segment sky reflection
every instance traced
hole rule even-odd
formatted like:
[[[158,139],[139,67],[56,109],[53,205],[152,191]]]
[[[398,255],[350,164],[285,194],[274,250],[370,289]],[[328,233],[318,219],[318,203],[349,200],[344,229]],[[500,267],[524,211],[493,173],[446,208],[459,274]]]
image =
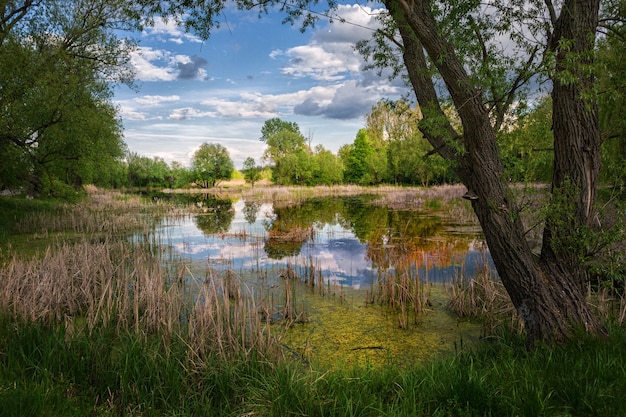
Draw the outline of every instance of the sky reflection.
[[[314,267],[316,274],[322,274],[325,284],[336,284],[357,289],[370,287],[382,275],[402,265],[408,265],[416,276],[423,280],[443,282],[452,280],[461,273],[471,277],[485,261],[490,262],[478,236],[446,236],[444,228],[426,228],[439,231],[433,236],[407,236],[398,236],[398,227],[391,223],[397,214],[363,215],[363,207],[358,207],[359,216],[366,219],[379,218],[384,219],[375,224],[356,224],[350,214],[356,212],[353,202],[345,202],[334,214],[331,206],[325,206],[318,202],[287,209],[274,209],[270,203],[252,206],[241,200],[225,206],[226,213],[209,207],[205,213],[165,222],[160,231],[162,238],[182,257],[218,270],[228,268],[243,272],[253,272],[261,270],[281,271],[291,266],[300,277]],[[418,224],[421,218],[419,213],[414,212],[401,218],[404,225],[407,217]],[[402,231],[410,234],[410,230],[403,226]],[[279,273],[273,273],[274,278],[278,278]],[[319,212],[311,208],[317,205]],[[432,222],[432,213],[427,221]],[[210,217],[226,216],[220,219]]]

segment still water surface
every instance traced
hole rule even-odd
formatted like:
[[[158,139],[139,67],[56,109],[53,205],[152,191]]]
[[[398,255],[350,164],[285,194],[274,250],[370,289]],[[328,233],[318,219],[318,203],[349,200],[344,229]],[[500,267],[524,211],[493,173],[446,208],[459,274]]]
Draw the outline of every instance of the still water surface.
[[[302,284],[294,298],[305,320],[291,327],[283,337],[286,351],[303,360],[334,366],[341,364],[379,364],[391,361],[398,363],[426,360],[442,352],[449,352],[475,339],[479,333],[478,324],[459,321],[445,309],[447,298],[446,286],[456,279],[466,279],[473,276],[477,268],[491,263],[480,235],[471,232],[465,233],[434,210],[414,211],[391,210],[370,204],[371,197],[314,199],[290,207],[276,207],[269,203],[234,201],[205,195],[183,197],[193,204],[195,213],[185,217],[164,221],[160,229],[161,238],[182,258],[188,260],[198,269],[235,270],[250,288],[275,289],[278,304],[287,277],[295,277],[302,281],[315,274],[318,286],[324,285],[329,291],[316,292]],[[386,306],[366,301],[386,277],[394,273],[400,266],[423,284],[429,296],[429,307],[405,329],[400,329],[396,312]]]

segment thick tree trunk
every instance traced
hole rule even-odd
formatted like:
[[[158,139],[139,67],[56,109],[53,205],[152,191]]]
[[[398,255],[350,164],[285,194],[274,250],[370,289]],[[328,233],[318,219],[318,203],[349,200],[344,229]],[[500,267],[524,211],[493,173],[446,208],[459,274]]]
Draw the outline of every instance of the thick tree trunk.
[[[544,239],[541,257],[547,261],[556,262],[566,265],[576,274],[580,285],[584,284],[578,259],[583,255],[585,242],[576,234],[590,226],[600,169],[600,154],[601,138],[596,104],[590,97],[594,81],[591,69],[594,46],[594,36],[598,21],[599,0],[568,0],[563,4],[560,16],[554,23],[554,30],[550,47],[556,58],[556,66],[552,92],[554,144],[554,173],[551,191],[555,197],[552,210],[560,219],[548,219],[544,232]]]
[[[473,208],[479,220],[500,278],[525,325],[529,341],[542,340],[562,340],[568,338],[575,326],[583,326],[590,333],[604,333],[603,329],[586,302],[584,294],[570,268],[565,267],[554,257],[540,258],[533,254],[524,236],[525,232],[515,202],[509,197],[496,142],[496,133],[491,125],[480,89],[472,84],[453,48],[438,32],[435,20],[431,13],[429,1],[393,1],[384,2],[398,24],[404,47],[404,61],[415,93],[424,115],[422,126],[425,136],[442,156],[456,162],[456,171],[468,189]],[[442,113],[424,53],[429,56],[444,80],[463,124],[463,136],[457,133],[442,121]]]

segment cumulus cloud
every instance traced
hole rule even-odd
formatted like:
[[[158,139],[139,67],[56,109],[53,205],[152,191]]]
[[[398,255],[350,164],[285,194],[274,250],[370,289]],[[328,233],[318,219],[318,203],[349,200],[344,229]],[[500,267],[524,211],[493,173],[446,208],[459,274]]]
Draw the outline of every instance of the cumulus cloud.
[[[322,28],[315,31],[309,44],[293,47],[286,50],[275,50],[270,53],[271,58],[277,60],[283,59],[287,62],[281,68],[283,74],[298,78],[310,78],[315,80],[328,82],[341,81],[357,76],[363,63],[362,57],[355,51],[354,46],[359,40],[371,37],[373,31],[380,27],[376,17],[381,11],[358,5],[340,5],[336,12],[337,18]]]
[[[385,97],[397,96],[399,91],[398,89],[381,84],[373,86],[366,86],[356,80],[349,80],[342,84],[335,86],[332,96],[328,99],[319,100],[312,94],[293,107],[294,114],[306,116],[322,116],[326,118],[343,120],[360,118],[369,111],[376,102]]]
[[[206,74],[203,69],[208,63],[208,61],[201,57],[195,55],[190,57],[187,62],[178,62],[179,73],[177,77],[179,79],[187,80],[194,79],[205,76]]]
[[[159,95],[145,95],[134,100],[134,101],[141,105],[150,106],[155,106],[159,105],[163,103],[175,102],[180,101],[180,96],[178,95],[163,96]]]
[[[171,64],[171,54],[167,51],[156,49],[149,47],[139,47],[138,50],[131,54],[131,63],[135,69],[136,73],[136,79],[143,81],[173,81],[176,77],[176,70]]]
[[[304,102],[296,105],[293,110],[294,114],[310,116],[314,116],[319,115],[323,113],[323,109],[318,102],[311,98],[307,98]]]
[[[298,78],[310,78],[320,81],[336,81],[344,79],[351,73],[358,72],[360,64],[360,59],[348,45],[343,48],[335,48],[332,50],[321,44],[311,43],[311,44],[293,47],[285,51],[279,50],[272,51],[270,57],[275,59],[286,58],[287,63],[282,66],[281,70],[283,74]]]
[[[172,42],[178,44],[182,44],[187,41],[201,44],[202,40],[193,34],[185,32],[172,20],[165,21],[160,17],[155,17],[153,25],[148,26],[147,25],[142,34],[146,37],[153,37],[163,42]]]
[[[344,43],[353,45],[360,40],[372,37],[372,32],[380,28],[380,24],[377,20],[378,14],[386,12],[382,9],[372,9],[371,7],[355,4],[353,5],[339,5],[335,13],[336,18],[322,30],[316,31],[313,37],[314,41],[320,43]]]
[[[173,54],[169,51],[147,47],[139,47],[131,56],[131,63],[135,69],[137,80],[154,82],[161,81],[187,80],[206,77],[206,71],[202,68],[207,65],[208,61],[201,57],[195,55],[191,56],[179,54]]]
[[[371,108],[381,97],[374,95],[367,89],[360,88],[356,81],[350,80],[338,89],[330,104],[325,109],[324,114],[326,117],[334,119],[349,119],[361,117],[368,112]]]

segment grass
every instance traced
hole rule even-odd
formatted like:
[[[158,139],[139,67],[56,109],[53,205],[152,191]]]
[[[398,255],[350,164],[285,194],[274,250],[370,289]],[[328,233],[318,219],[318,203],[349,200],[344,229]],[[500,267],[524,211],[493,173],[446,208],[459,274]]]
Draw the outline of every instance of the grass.
[[[3,213],[0,217],[0,243],[4,243],[8,241],[9,237],[16,228],[16,224],[23,218],[29,215],[46,213],[54,210],[60,203],[53,200],[39,200],[29,199],[18,196],[0,196],[0,213]]]
[[[273,334],[259,307],[236,275],[208,270],[206,276],[193,277],[188,268],[169,259],[171,267],[163,269],[163,253],[158,243],[147,240],[133,243],[103,238],[93,224],[80,218],[96,213],[96,224],[107,219],[95,207],[63,223],[18,214],[32,210],[20,208],[18,200],[12,210],[15,214],[8,226],[33,233],[45,227],[49,234],[69,227],[87,237],[68,243],[60,243],[34,258],[11,256],[0,269],[0,416],[100,416],[123,415],[152,416],[495,416],[589,416],[626,415],[626,377],[626,328],[612,324],[608,340],[593,339],[582,333],[565,346],[540,346],[528,352],[522,337],[502,330],[470,350],[459,341],[457,352],[421,365],[376,367],[368,366],[322,369],[294,360],[280,348],[280,337]],[[391,302],[418,308],[426,300],[420,288],[409,286],[414,277],[400,275],[380,293]],[[135,201],[93,193],[105,212],[136,210]],[[487,291],[474,293],[488,304],[493,290],[485,282],[474,285]],[[135,220],[123,221],[120,231],[134,227]],[[311,263],[309,279],[313,282],[317,272]],[[295,304],[286,291],[285,306]],[[58,210],[44,202],[45,212]],[[73,206],[59,210],[84,210]]]
[[[0,416],[93,415],[191,416],[196,415],[229,416],[486,416],[592,416],[626,415],[623,394],[626,390],[626,329],[619,327],[612,328],[610,338],[604,341],[581,335],[574,343],[559,347],[542,346],[530,352],[525,350],[523,338],[502,336],[471,351],[460,350],[456,355],[417,367],[355,368],[331,371],[316,370],[288,361],[269,361],[260,354],[226,359],[216,354],[208,355],[201,367],[190,367],[188,344],[181,338],[167,339],[158,334],[144,336],[103,327],[90,334],[83,333],[69,336],[63,327],[25,321],[2,315],[0,322]]]

